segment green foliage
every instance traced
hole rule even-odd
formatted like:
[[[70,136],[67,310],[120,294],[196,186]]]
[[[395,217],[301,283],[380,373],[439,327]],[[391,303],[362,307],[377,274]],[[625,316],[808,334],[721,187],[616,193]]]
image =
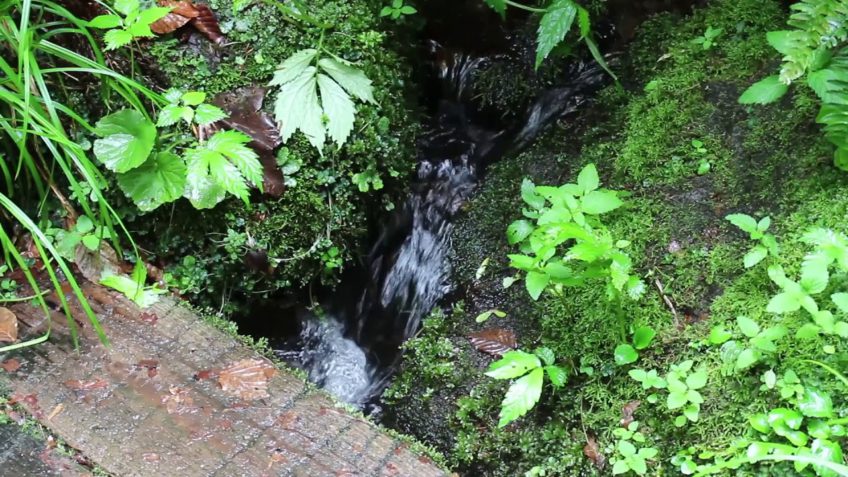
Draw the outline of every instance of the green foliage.
[[[618,439],[614,447],[615,455],[611,457],[610,461],[613,465],[612,472],[613,475],[623,475],[632,472],[638,475],[646,475],[648,471],[648,461],[654,460],[659,451],[653,447],[642,447],[641,445],[645,443],[646,439],[643,433],[639,431],[639,421],[633,421],[625,428],[617,428],[613,431],[613,435]]]
[[[698,422],[701,405],[705,401],[699,390],[706,386],[708,378],[708,370],[703,366],[692,372],[694,361],[687,360],[677,364],[672,364],[668,373],[662,378],[656,370],[633,369],[628,372],[630,377],[641,384],[644,390],[664,390],[668,392],[666,399],[666,408],[671,411],[682,410],[683,414],[676,417],[673,424],[677,427],[682,427],[689,421]],[[648,402],[653,403],[659,402],[659,395],[655,393],[648,396]]]
[[[712,26],[708,26],[703,35],[696,38],[692,40],[692,43],[701,46],[703,50],[708,50],[712,48],[715,44],[717,39],[723,32],[723,28],[713,28]]]
[[[141,8],[140,0],[114,0],[112,8],[115,13],[96,16],[88,23],[88,27],[107,30],[104,36],[106,44],[106,50],[114,50],[130,44],[134,39],[155,37],[149,25],[164,17],[171,11],[171,7],[161,7]]]
[[[354,124],[356,110],[352,96],[363,102],[375,103],[371,82],[360,69],[355,68],[352,64],[334,55],[323,56],[323,51],[319,49],[304,49],[294,54],[281,63],[269,85],[280,87],[275,106],[275,116],[280,125],[283,142],[287,142],[298,129],[321,154],[328,136],[340,149],[350,135]]]
[[[124,294],[141,308],[146,308],[156,303],[159,299],[158,295],[168,292],[155,286],[148,287],[144,285],[148,274],[146,267],[142,262],[137,262],[130,277],[120,274],[106,274],[100,279],[100,284],[114,289]]]
[[[763,260],[769,256],[775,257],[779,257],[779,248],[776,240],[774,236],[766,233],[770,226],[771,222],[770,217],[765,217],[758,221],[752,217],[744,214],[731,214],[725,218],[743,231],[748,233],[751,240],[759,241],[759,244],[752,248],[745,256],[743,260],[745,268],[752,268]]]
[[[625,251],[630,242],[614,239],[598,217],[621,207],[623,203],[615,191],[601,189],[596,167],[590,164],[581,171],[576,182],[557,187],[537,186],[526,179],[521,186],[521,197],[529,207],[523,211],[526,218],[514,222],[507,228],[507,237],[510,244],[519,246],[521,253],[509,255],[511,266],[525,272],[525,285],[531,297],[536,301],[545,289],[549,288],[560,295],[565,287],[582,286],[594,279],[603,279],[606,283],[607,297],[618,302],[625,295],[636,301],[644,291],[644,285],[638,277],[631,275],[632,261]]]
[[[160,112],[158,116],[156,126],[161,127],[171,126],[182,120],[189,124],[193,122],[200,126],[206,126],[227,117],[226,113],[216,106],[209,104],[203,102],[206,100],[206,93],[194,91],[189,91],[184,93],[178,90],[172,89],[165,92],[164,97],[169,103]]]
[[[554,387],[559,388],[565,384],[568,376],[566,371],[555,364],[555,356],[549,348],[539,348],[532,354],[521,351],[510,351],[504,354],[501,359],[492,363],[485,375],[500,380],[515,379],[511,384],[501,404],[498,427],[504,427],[524,415],[536,405],[540,398],[544,381],[546,376]]]
[[[380,17],[390,17],[395,20],[399,19],[403,16],[412,15],[418,12],[413,6],[405,4],[404,0],[392,0],[391,4],[383,7],[380,12]]]
[[[67,230],[59,228],[48,228],[45,232],[52,240],[61,256],[69,261],[75,261],[77,247],[81,244],[87,249],[91,251],[98,251],[102,240],[111,238],[111,232],[109,228],[94,223],[91,219],[86,216],[80,216],[74,226]]]
[[[720,325],[712,329],[708,340],[711,345],[721,346],[721,358],[724,364],[723,372],[727,374],[746,370],[765,360],[773,361],[774,355],[778,349],[776,342],[780,343],[789,332],[784,326],[778,325],[762,329],[754,320],[740,315],[736,320],[738,328],[747,339],[747,344],[739,341],[730,339],[733,335]]]
[[[616,347],[614,354],[614,360],[616,364],[620,366],[633,363],[638,360],[639,355],[637,350],[642,350],[648,347],[654,339],[656,332],[652,327],[642,326],[634,329],[632,340],[632,344],[622,344]]]

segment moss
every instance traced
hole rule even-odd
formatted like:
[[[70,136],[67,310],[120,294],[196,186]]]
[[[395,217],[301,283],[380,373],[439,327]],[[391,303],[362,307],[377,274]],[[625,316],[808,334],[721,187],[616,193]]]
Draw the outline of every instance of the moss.
[[[683,449],[720,450],[748,432],[747,415],[781,405],[776,393],[761,387],[760,375],[773,365],[778,372],[791,366],[810,384],[824,387],[835,397],[842,394],[820,369],[797,363],[799,358],[814,356],[841,363],[844,357],[824,355],[821,342],[781,342],[775,360],[745,373],[727,374],[720,349],[702,344],[712,325],[723,324],[733,329],[736,316],[745,315],[765,326],[787,324],[791,334],[806,320],[799,315],[775,316],[764,311],[775,291],[763,264],[746,271],[741,258],[753,244],[724,219],[730,212],[770,215],[783,251],[781,261],[790,273],[795,273],[808,249],[799,236],[813,225],[844,230],[848,211],[848,176],[831,166],[831,150],[814,121],[818,106],[811,92],[799,86],[779,104],[762,107],[743,107],[736,102],[743,89],[776,66],[780,58],[766,45],[764,32],[784,27],[785,14],[777,0],[716,1],[686,17],[663,14],[645,23],[623,57],[624,87],[608,87],[574,127],[551,131],[530,150],[491,167],[481,189],[455,227],[453,261],[470,317],[495,305],[515,316],[496,324],[516,331],[523,349],[545,344],[573,371],[569,385],[556,393],[546,387],[539,408],[504,430],[496,430],[496,418],[505,385],[476,376],[465,394],[453,392],[456,411],[449,423],[456,436],[446,447],[450,461],[469,475],[519,475],[539,465],[553,475],[595,475],[593,465],[581,455],[588,432],[597,435],[602,448],[614,442],[611,432],[618,424],[623,406],[636,399],[643,402],[634,416],[643,423],[650,444],[661,451],[650,472],[674,474],[668,460]],[[504,255],[511,252],[504,235],[507,224],[521,216],[520,181],[528,176],[538,184],[559,184],[572,180],[581,167],[589,162],[597,164],[605,187],[630,191],[626,207],[604,218],[614,237],[632,241],[629,252],[650,290],[640,302],[626,306],[625,313],[633,325],[648,325],[659,331],[653,346],[641,352],[638,367],[666,372],[670,365],[690,358],[708,367],[710,376],[699,421],[678,429],[672,423],[677,413],[645,401],[649,393],[612,362],[613,349],[619,342],[616,320],[600,286],[571,289],[563,297],[545,296],[535,303],[517,282],[509,291],[500,290],[500,280],[513,274]],[[707,51],[690,42],[709,26],[724,29],[715,46]],[[423,339],[456,339],[450,331],[424,329]],[[477,281],[474,271],[486,257],[491,261],[484,277]],[[712,170],[703,176],[696,173],[700,158],[710,160]],[[751,475],[781,474],[779,467],[760,466]],[[415,377],[423,364],[414,359],[404,370]],[[702,140],[707,153],[696,152],[691,140]]]
[[[209,1],[228,40],[219,48],[196,33],[184,40],[164,37],[151,43],[148,51],[163,85],[216,94],[249,85],[267,85],[277,66],[294,52],[320,44],[324,51],[356,63],[373,82],[376,104],[358,104],[354,131],[343,149],[327,147],[322,156],[298,133],[288,141],[282,154],[303,166],[287,180],[288,188],[279,199],[254,194],[252,207],[246,208],[236,200],[229,200],[210,211],[198,212],[183,204],[143,217],[129,217],[142,239],[149,236],[149,248],[167,263],[186,255],[194,255],[207,272],[199,292],[185,291],[203,305],[218,306],[231,300],[241,301],[246,294],[256,299],[271,290],[298,289],[317,278],[334,279],[333,269],[326,269],[321,255],[331,248],[339,249],[343,260],[350,263],[361,251],[369,219],[382,209],[391,209],[403,190],[403,183],[412,166],[418,117],[407,98],[412,90],[410,65],[393,39],[397,36],[377,13],[383,2],[368,0],[341,2],[325,0],[309,3],[309,14],[319,21],[333,25],[325,32],[309,23],[284,17],[272,2],[254,2],[238,14],[233,14],[231,0]],[[380,177],[386,186],[380,191],[361,192],[352,175],[366,171]],[[244,266],[250,255],[262,255],[265,262],[251,272]],[[237,253],[220,239],[234,234],[242,239]],[[273,89],[266,100],[266,109],[271,109],[274,97]],[[169,240],[159,240],[167,224]],[[235,281],[232,276],[247,276]]]

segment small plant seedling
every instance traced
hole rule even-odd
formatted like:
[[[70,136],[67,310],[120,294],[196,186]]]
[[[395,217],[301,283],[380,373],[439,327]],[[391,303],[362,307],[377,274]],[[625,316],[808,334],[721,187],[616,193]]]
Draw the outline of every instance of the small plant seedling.
[[[497,309],[493,309],[484,312],[480,314],[475,318],[475,322],[482,323],[486,321],[494,315],[499,318],[503,318],[507,316],[507,313]]]
[[[412,15],[418,12],[414,7],[405,4],[404,0],[393,0],[391,5],[383,7],[380,12],[380,17],[390,17],[394,20],[398,20],[403,16]]]
[[[728,372],[739,372],[750,368],[777,352],[777,346],[775,342],[781,341],[787,334],[787,328],[778,325],[763,329],[753,320],[747,317],[739,316],[736,321],[737,325],[742,334],[747,338],[747,342],[732,340],[733,334],[720,325],[713,328],[710,333],[708,341],[711,345],[721,345],[721,353],[722,359],[728,368]]]
[[[151,24],[164,17],[171,11],[171,7],[155,7],[142,9],[139,0],[116,0],[112,5],[115,13],[97,16],[88,23],[88,27],[107,30],[104,36],[106,44],[106,50],[114,50],[124,46],[138,38],[153,38],[154,34],[150,27]]]
[[[95,251],[99,250],[101,240],[110,238],[111,234],[108,228],[97,225],[87,216],[80,216],[77,220],[76,224],[69,230],[57,229],[49,229],[47,234],[53,237],[57,250],[64,258],[71,261],[75,261],[77,245],[82,244],[87,249],[91,251]]]
[[[745,268],[752,268],[770,255],[773,257],[779,257],[779,249],[776,239],[773,235],[766,233],[772,223],[770,217],[764,217],[758,221],[749,215],[743,214],[731,214],[726,217],[727,220],[743,231],[748,233],[751,240],[760,242],[755,246],[744,256],[743,260]]]
[[[639,427],[639,421],[633,421],[625,428],[617,428],[613,431],[613,435],[618,438],[614,447],[606,449],[608,453],[614,453],[609,462],[613,463],[612,475],[622,475],[631,472],[641,475],[645,475],[648,470],[648,462],[656,457],[658,453],[657,449],[653,447],[637,447],[637,444],[644,444],[646,441],[644,434],[638,431]]]
[[[338,247],[333,246],[328,249],[321,254],[321,258],[324,265],[325,271],[332,271],[341,268],[343,264],[343,260],[341,256],[341,253]]]
[[[168,292],[155,286],[145,286],[145,282],[147,277],[147,270],[145,265],[140,260],[135,266],[131,276],[129,277],[117,274],[107,274],[101,278],[100,284],[114,289],[122,293],[135,303],[141,308],[146,308],[156,303],[159,299],[160,295]]]
[[[703,50],[708,50],[712,48],[715,44],[717,39],[723,32],[723,28],[713,28],[712,26],[708,26],[703,35],[696,38],[692,40],[692,43],[701,46]]]
[[[630,377],[641,384],[644,390],[668,390],[668,395],[666,401],[666,405],[669,410],[682,409],[683,415],[677,416],[674,421],[675,426],[680,427],[684,426],[687,421],[697,422],[700,411],[700,406],[704,401],[699,390],[706,386],[708,373],[705,367],[701,367],[693,372],[692,368],[695,363],[691,360],[687,360],[672,366],[665,377],[660,376],[656,370],[633,369],[628,373]],[[651,394],[647,399],[650,403],[654,404],[659,401],[659,395]]]
[[[656,334],[655,329],[645,326],[635,328],[632,338],[632,344],[622,344],[616,347],[614,354],[615,363],[620,366],[633,363],[638,360],[639,355],[637,350],[641,350],[647,348],[653,340]]]
[[[697,172],[698,175],[704,175],[710,172],[712,166],[711,164],[707,159],[701,158],[699,161]]]
[[[524,415],[536,405],[540,398],[543,385],[546,376],[555,388],[560,388],[566,383],[568,375],[565,369],[555,365],[555,354],[548,348],[538,348],[533,354],[518,350],[505,353],[501,359],[492,363],[485,375],[500,380],[515,379],[511,384],[502,402],[498,426],[503,427]]]
[[[206,93],[194,91],[184,92],[174,89],[165,92],[164,97],[170,103],[159,112],[156,126],[161,127],[171,126],[182,120],[189,124],[193,122],[201,126],[208,125],[227,117],[226,113],[218,107],[210,104],[204,103],[206,99]]]
[[[695,139],[691,141],[691,144],[695,153],[701,155],[709,153],[703,141]]]

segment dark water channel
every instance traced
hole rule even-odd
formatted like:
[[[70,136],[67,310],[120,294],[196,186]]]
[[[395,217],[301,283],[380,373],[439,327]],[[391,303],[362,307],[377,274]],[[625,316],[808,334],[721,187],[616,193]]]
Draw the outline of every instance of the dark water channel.
[[[369,410],[387,385],[401,358],[400,345],[416,333],[422,320],[451,290],[451,265],[448,260],[453,219],[473,193],[488,164],[528,147],[548,125],[577,111],[599,88],[611,80],[595,62],[574,58],[556,60],[563,64],[551,86],[540,90],[528,106],[517,111],[498,111],[481,105],[475,99],[474,82],[480,72],[499,60],[524,65],[527,78],[533,77],[532,58],[535,46],[527,32],[527,18],[515,17],[504,23],[480,1],[455,3],[436,0],[421,8],[429,26],[423,32],[426,71],[420,73],[431,118],[418,142],[417,167],[406,203],[382,221],[363,266],[346,273],[339,287],[320,298],[320,316],[301,306],[295,324],[282,335],[270,337],[280,357],[308,373],[310,379],[347,403]],[[621,43],[621,36],[609,33],[606,43],[607,49]],[[610,23],[602,27],[613,33],[616,28]]]

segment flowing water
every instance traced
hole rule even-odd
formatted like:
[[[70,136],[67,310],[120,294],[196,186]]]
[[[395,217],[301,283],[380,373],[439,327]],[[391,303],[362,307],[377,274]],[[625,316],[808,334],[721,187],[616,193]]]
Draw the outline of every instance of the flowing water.
[[[300,336],[294,346],[280,352],[281,356],[307,371],[310,379],[344,401],[362,407],[371,402],[382,392],[401,357],[399,346],[416,333],[422,320],[451,289],[450,278],[451,268],[447,258],[451,239],[452,219],[472,194],[485,167],[505,154],[513,154],[526,147],[553,121],[575,111],[606,79],[596,63],[575,62],[566,73],[562,86],[543,92],[529,108],[520,123],[493,130],[475,123],[469,98],[474,75],[490,59],[462,53],[453,53],[434,44],[433,51],[438,55],[434,65],[442,93],[431,129],[420,138],[417,174],[407,201],[384,226],[367,259],[365,273],[351,277],[322,309],[327,311],[321,318],[302,312]]]

